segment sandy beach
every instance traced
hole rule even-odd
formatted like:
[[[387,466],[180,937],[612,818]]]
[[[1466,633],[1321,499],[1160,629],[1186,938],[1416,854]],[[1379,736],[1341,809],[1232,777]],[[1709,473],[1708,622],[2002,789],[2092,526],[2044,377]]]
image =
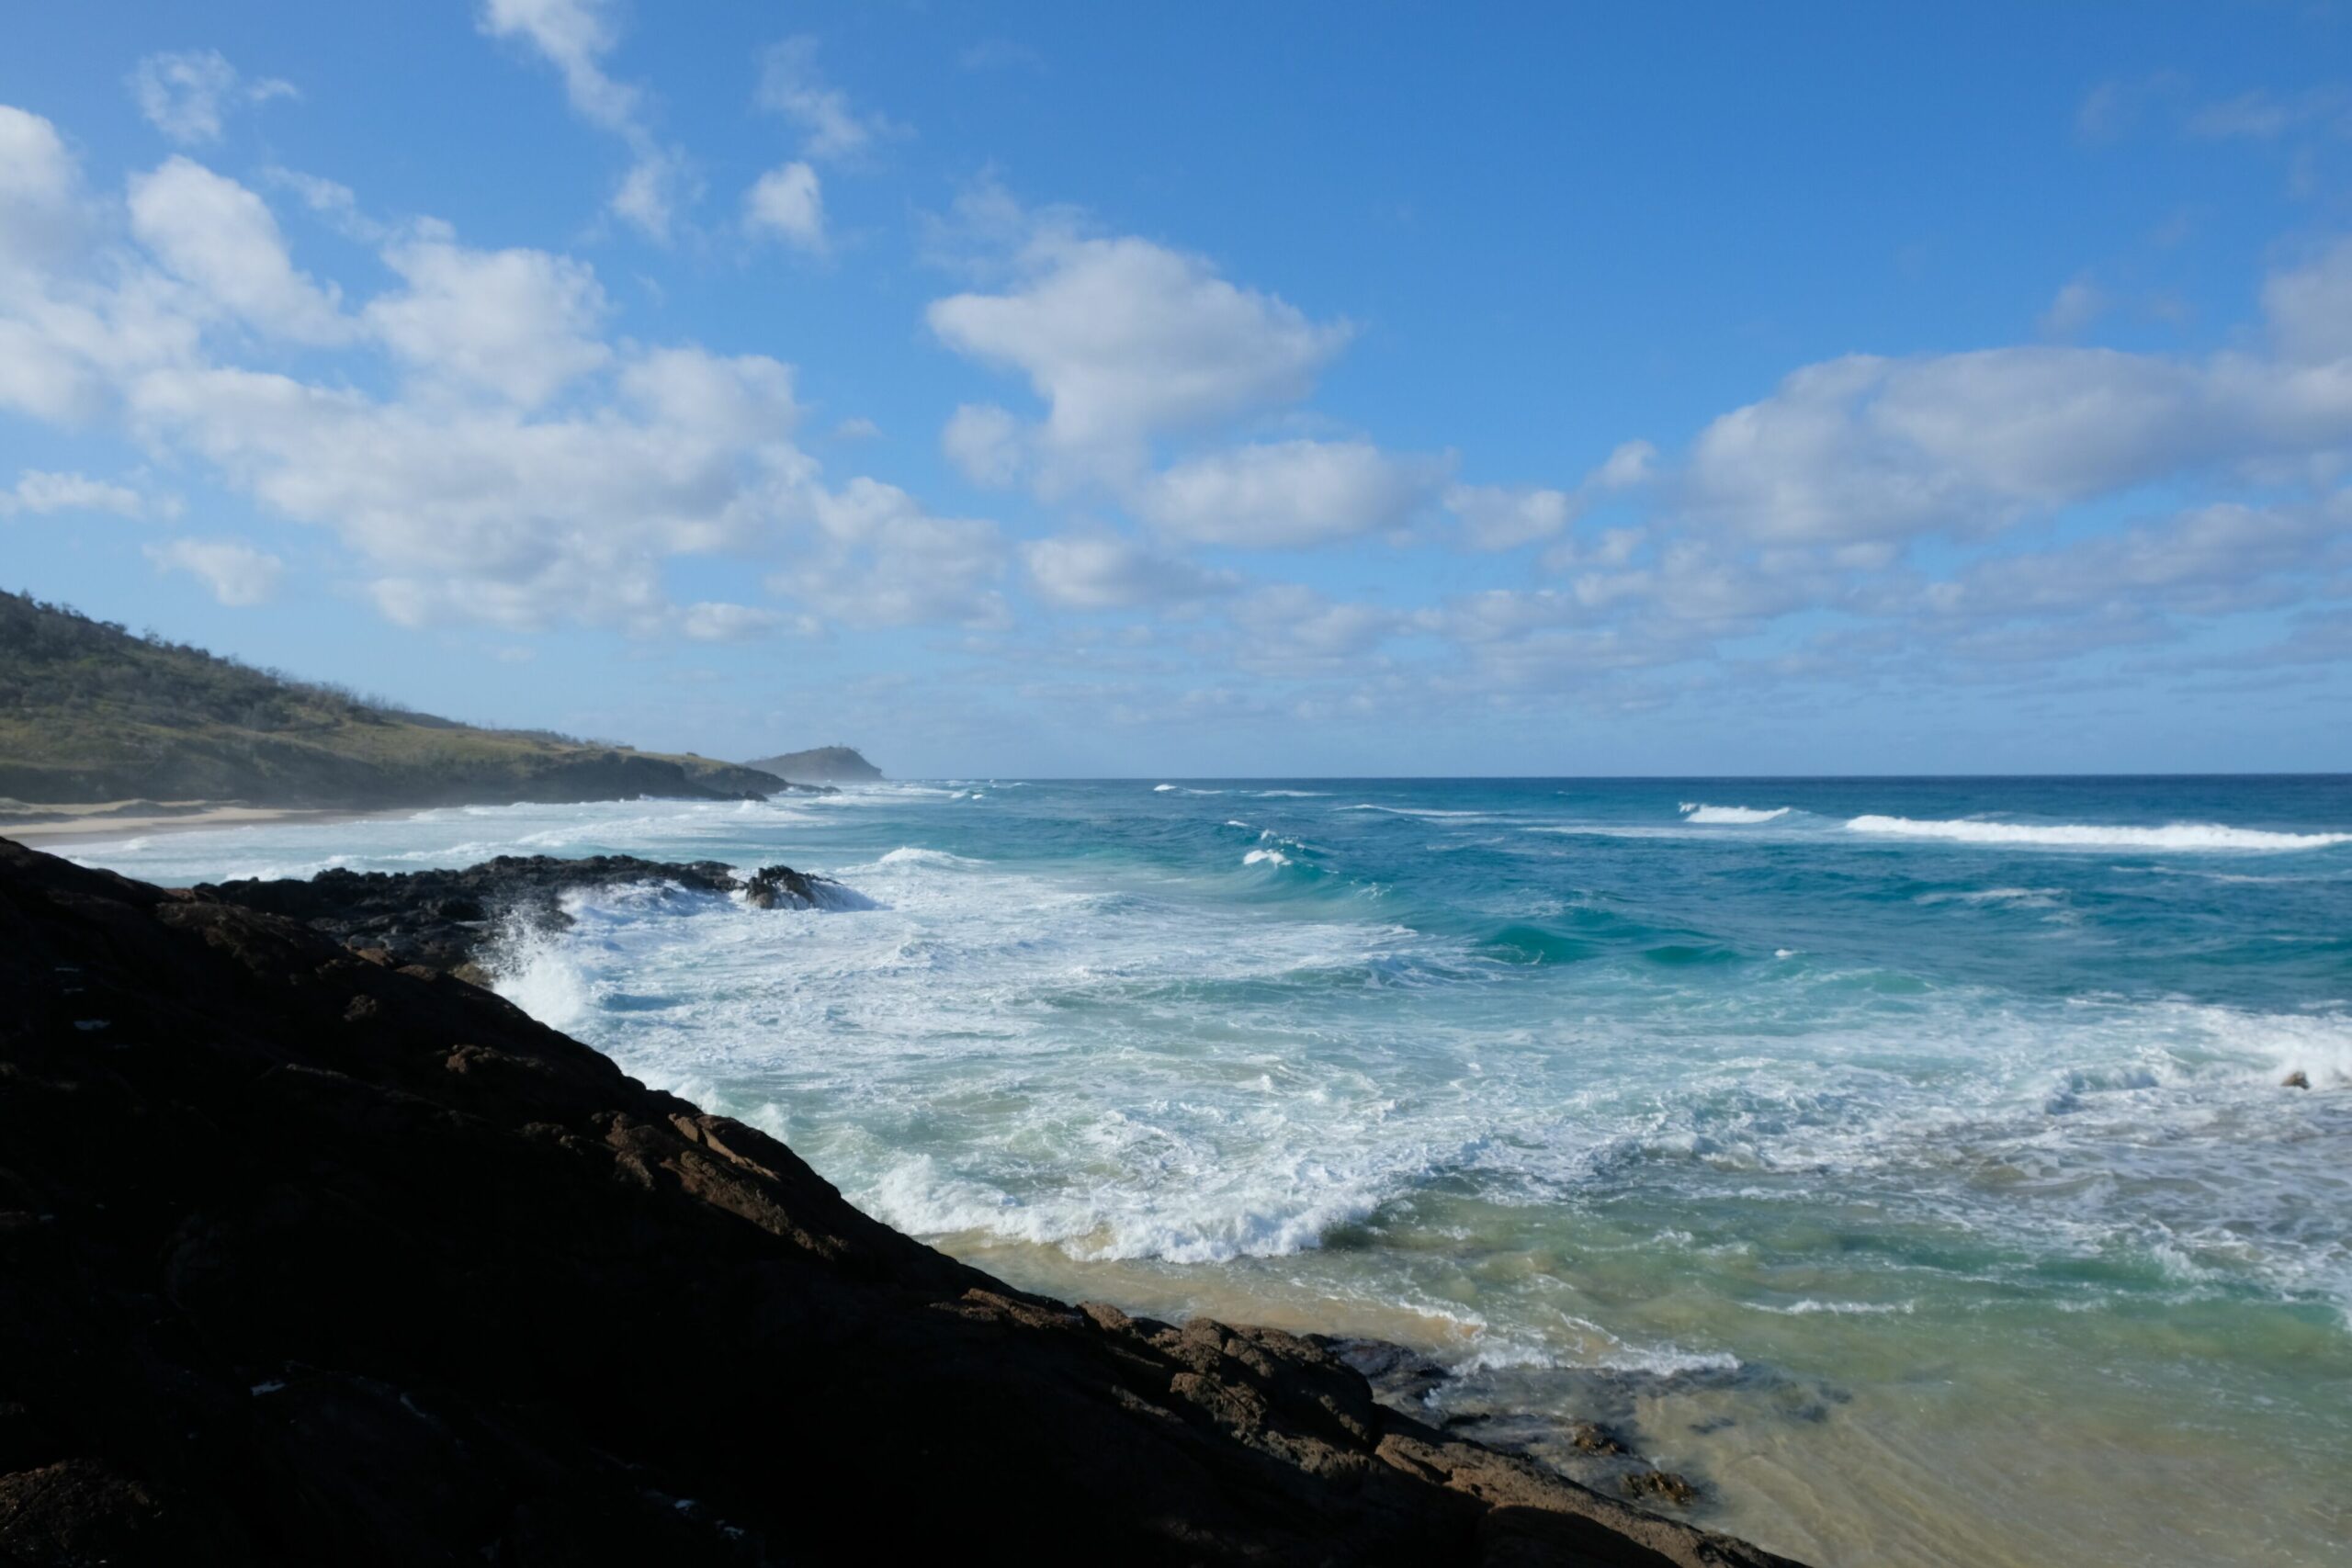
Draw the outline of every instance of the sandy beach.
[[[106,844],[155,834],[265,824],[321,823],[410,814],[413,807],[370,810],[256,807],[241,803],[121,801],[102,803],[49,806],[10,801],[0,808],[0,837],[54,849],[64,846]]]

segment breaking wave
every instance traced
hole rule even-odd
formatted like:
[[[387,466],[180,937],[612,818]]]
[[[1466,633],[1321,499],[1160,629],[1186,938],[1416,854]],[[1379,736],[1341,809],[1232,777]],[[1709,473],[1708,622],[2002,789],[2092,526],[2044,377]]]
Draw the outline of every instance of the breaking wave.
[[[1740,825],[1756,824],[1775,820],[1788,816],[1792,808],[1784,807],[1766,809],[1753,808],[1742,806],[1719,806],[1692,802],[1679,803],[1679,808],[1687,821],[1699,824]]]
[[[1928,820],[1865,814],[1845,823],[1850,831],[1887,836],[2001,846],[2173,851],[2278,852],[2312,850],[2352,842],[2352,832],[2297,833],[2197,823],[2175,823],[2158,827],[2067,824],[2036,825],[1973,819]]]

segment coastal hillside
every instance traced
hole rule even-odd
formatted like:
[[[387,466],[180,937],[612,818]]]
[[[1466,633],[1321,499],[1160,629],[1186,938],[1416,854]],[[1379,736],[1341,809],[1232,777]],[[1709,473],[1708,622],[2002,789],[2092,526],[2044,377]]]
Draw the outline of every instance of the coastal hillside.
[[[885,777],[881,771],[852,747],[834,745],[777,755],[747,762],[746,766],[797,783],[821,784],[878,783]]]
[[[300,682],[188,647],[142,636],[24,594],[0,592],[0,798],[45,806],[139,799],[236,801],[260,806],[362,808],[524,801],[563,802],[651,795],[733,798],[767,795],[778,787],[773,775],[698,756],[654,754],[542,732],[481,728],[401,709],[328,685]]]
[[[1024,1294],[866,1217],[776,1139],[628,1078],[609,1060],[469,983],[259,911],[0,844],[0,1562],[34,1564],[803,1563],[976,1559],[1283,1564],[1580,1563],[1608,1568],[1770,1568],[1783,1559],[1622,1503],[1376,1402],[1363,1378],[1314,1340],[1197,1318],[1181,1326]]]

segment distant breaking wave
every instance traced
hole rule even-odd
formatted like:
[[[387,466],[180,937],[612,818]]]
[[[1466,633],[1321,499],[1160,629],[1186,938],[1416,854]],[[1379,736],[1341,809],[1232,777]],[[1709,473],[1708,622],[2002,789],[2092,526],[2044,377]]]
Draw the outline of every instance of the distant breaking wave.
[[[1849,830],[1891,836],[1996,845],[2172,851],[2294,851],[2318,849],[2352,841],[2352,833],[2297,833],[2238,828],[2216,824],[2177,823],[2157,827],[2092,825],[2030,825],[1978,820],[1926,820],[1867,814],[1847,821]]]
[[[1687,821],[1701,824],[1732,825],[1755,824],[1774,820],[1787,816],[1792,808],[1786,807],[1768,809],[1760,809],[1739,806],[1718,806],[1691,802],[1681,802],[1678,807]]]

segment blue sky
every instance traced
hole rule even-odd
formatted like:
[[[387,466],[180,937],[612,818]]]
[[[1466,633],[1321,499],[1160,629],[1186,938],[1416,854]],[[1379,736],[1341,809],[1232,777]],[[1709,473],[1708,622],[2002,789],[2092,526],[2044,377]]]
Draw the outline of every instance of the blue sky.
[[[914,775],[2352,769],[2352,11],[2332,5],[1905,7],[676,6],[482,0],[374,8],[229,4],[15,7],[0,95],[0,581],[121,622],[453,715],[733,755],[844,739]]]

